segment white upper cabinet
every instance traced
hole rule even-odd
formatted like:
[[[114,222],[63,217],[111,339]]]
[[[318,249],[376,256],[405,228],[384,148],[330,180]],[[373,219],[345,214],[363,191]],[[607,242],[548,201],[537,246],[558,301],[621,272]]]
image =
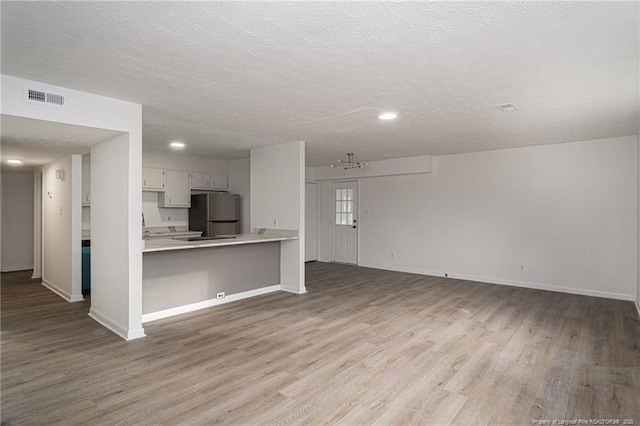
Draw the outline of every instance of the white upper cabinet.
[[[211,189],[222,190],[228,190],[228,177],[224,175],[223,175],[214,174],[210,175],[210,183]]]
[[[143,167],[143,184],[142,191],[150,191],[159,192],[159,207],[190,207],[190,193],[191,189],[195,190],[212,191],[228,191],[228,176],[220,174],[213,174],[202,172],[193,172],[181,170],[175,170],[147,167]],[[83,204],[85,199],[83,195]]]
[[[90,161],[90,156],[84,155],[82,163],[82,206],[89,206],[91,199],[90,192],[91,188]]]
[[[166,170],[166,184],[165,191],[160,193],[158,197],[158,201],[159,207],[175,207],[186,208],[190,207],[191,193],[190,195],[191,183],[191,173],[186,171],[170,170]]]
[[[196,172],[191,172],[191,189],[206,190],[211,189],[211,183],[210,174],[206,173]]]
[[[165,170],[161,169],[143,167],[143,190],[150,191],[165,191]]]
[[[205,173],[199,172],[191,172],[191,188],[195,190],[228,190],[228,179],[226,175],[212,174]]]

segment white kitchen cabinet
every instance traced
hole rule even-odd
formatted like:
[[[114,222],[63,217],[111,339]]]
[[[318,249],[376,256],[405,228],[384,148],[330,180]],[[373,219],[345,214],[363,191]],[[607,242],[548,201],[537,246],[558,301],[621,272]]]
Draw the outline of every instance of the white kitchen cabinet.
[[[228,179],[226,175],[215,174],[211,174],[199,172],[191,172],[191,189],[198,190],[228,190]]]
[[[158,203],[159,207],[163,207],[186,208],[190,207],[191,196],[190,192],[191,188],[191,173],[186,171],[171,170],[167,170],[165,176],[165,191],[158,194]]]
[[[90,194],[91,187],[90,164],[90,155],[84,155],[82,163],[82,206],[90,206],[91,197]]]
[[[222,190],[228,190],[228,177],[225,175],[212,174],[210,180],[210,185],[211,189]]]
[[[207,173],[195,172],[191,172],[191,189],[204,190],[211,189],[210,179],[211,175]]]
[[[165,170],[161,169],[143,167],[143,190],[150,191],[165,191]]]

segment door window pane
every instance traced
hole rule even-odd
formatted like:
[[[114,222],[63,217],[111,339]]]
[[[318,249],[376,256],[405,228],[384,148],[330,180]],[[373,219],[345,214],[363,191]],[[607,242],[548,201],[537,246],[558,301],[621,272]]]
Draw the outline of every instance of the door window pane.
[[[335,223],[337,225],[353,225],[354,210],[353,212],[354,205],[353,196],[353,188],[343,188],[341,189],[335,189],[335,212],[336,216]]]

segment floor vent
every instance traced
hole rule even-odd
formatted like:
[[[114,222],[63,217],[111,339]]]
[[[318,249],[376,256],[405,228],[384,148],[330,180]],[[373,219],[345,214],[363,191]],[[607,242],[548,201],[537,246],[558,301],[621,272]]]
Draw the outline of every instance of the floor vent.
[[[25,102],[33,103],[44,104],[55,106],[65,106],[65,96],[61,94],[48,92],[42,90],[38,90],[33,88],[25,88]]]

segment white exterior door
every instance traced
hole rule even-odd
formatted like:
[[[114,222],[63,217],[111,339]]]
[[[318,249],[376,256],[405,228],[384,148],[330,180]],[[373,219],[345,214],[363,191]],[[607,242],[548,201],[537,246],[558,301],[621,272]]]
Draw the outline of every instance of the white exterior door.
[[[330,260],[336,262],[353,264],[357,264],[357,182],[336,182],[332,184],[332,218],[331,233]]]
[[[317,224],[318,212],[318,185],[315,183],[306,183],[305,186],[305,262],[317,260],[318,254],[318,228]]]

